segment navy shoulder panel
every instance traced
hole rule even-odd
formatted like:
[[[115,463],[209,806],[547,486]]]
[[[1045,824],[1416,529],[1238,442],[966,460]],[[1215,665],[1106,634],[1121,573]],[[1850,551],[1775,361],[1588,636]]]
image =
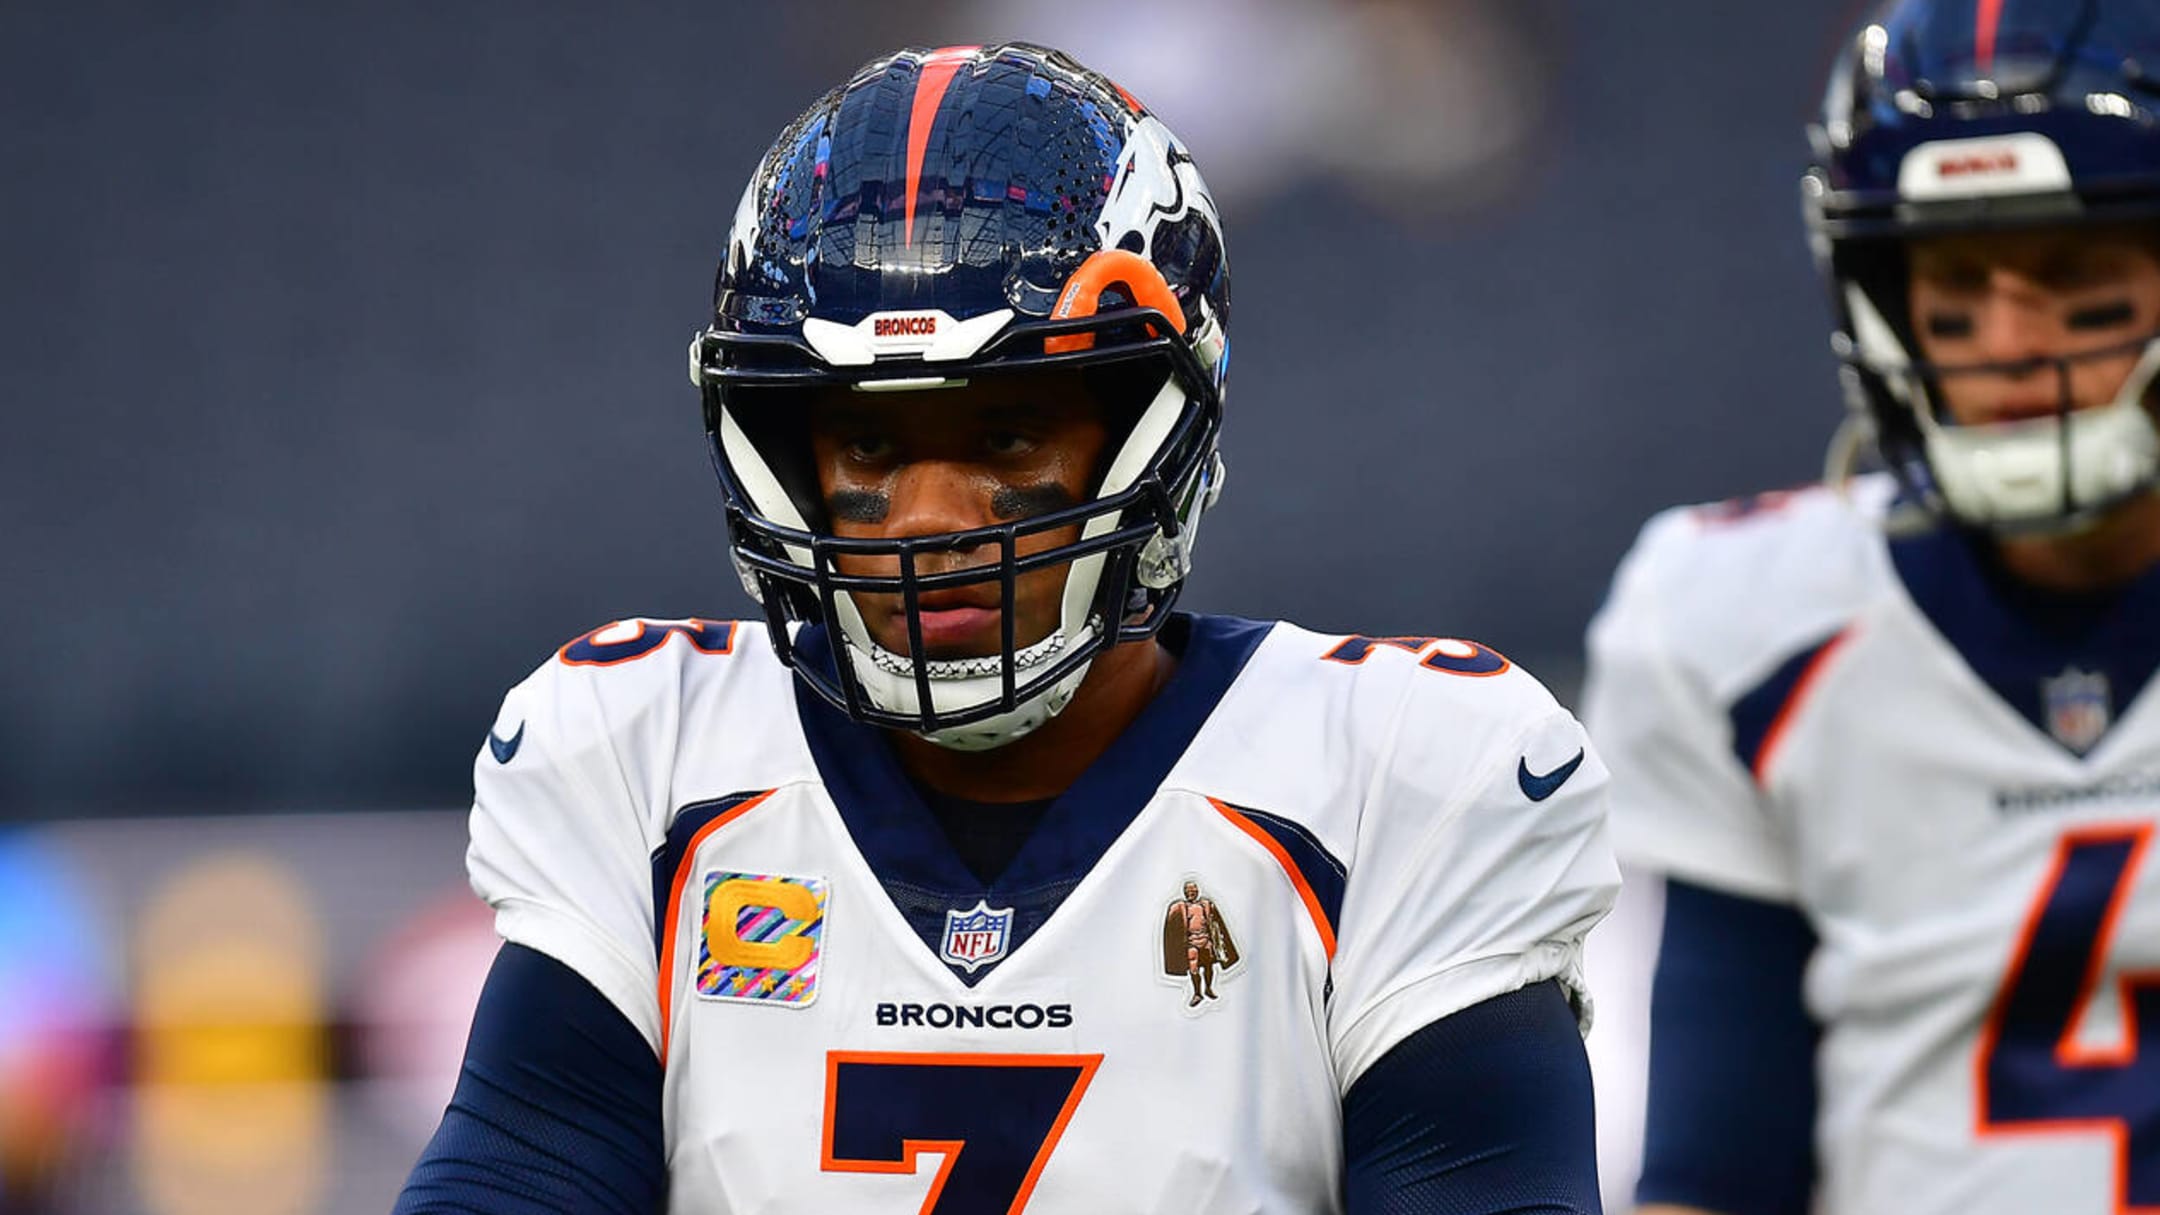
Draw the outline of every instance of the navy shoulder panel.
[[[1797,702],[1807,680],[1819,663],[1844,634],[1838,632],[1806,646],[1776,667],[1770,675],[1736,699],[1729,710],[1734,751],[1743,767],[1760,779],[1760,765],[1787,714]]]

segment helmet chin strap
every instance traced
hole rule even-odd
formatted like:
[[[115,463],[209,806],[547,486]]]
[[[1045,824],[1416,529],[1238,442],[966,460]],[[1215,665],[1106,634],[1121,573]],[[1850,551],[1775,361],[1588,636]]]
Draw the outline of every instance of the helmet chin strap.
[[[1884,533],[1893,538],[1917,535],[1937,528],[1940,521],[1921,504],[1885,496],[1885,500],[1879,507],[1870,500],[1855,498],[1856,480],[1869,453],[1877,450],[1877,435],[1873,418],[1861,410],[1850,410],[1835,432],[1826,450],[1822,481],[1844,504],[1870,512],[1880,509],[1879,526]]]

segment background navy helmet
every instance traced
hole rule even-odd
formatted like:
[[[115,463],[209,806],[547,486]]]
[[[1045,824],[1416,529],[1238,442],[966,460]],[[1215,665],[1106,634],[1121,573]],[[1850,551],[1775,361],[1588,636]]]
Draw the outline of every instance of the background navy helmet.
[[[2160,362],[2154,333],[2137,334],[2132,348],[2144,356],[2115,403],[2072,413],[2067,374],[2075,359],[2121,356],[2125,347],[2051,361],[2063,389],[2056,417],[1957,427],[1940,408],[1940,369],[1919,360],[1908,320],[1906,242],[1916,237],[2039,226],[2095,226],[2160,220],[2160,5],[2148,0],[1893,0],[1863,25],[1833,72],[1821,122],[1811,130],[1816,161],[1803,180],[1804,206],[1814,252],[1831,288],[1837,323],[1835,342],[1851,412],[1845,436],[1866,431],[1915,499],[1960,524],[2003,531],[2076,526],[2154,484],[2160,450],[2146,396]],[[1833,478],[1852,452],[1849,444],[1833,452]]]
[[[870,63],[791,122],[757,166],[737,210],[709,324],[692,339],[691,364],[726,501],[732,552],[748,589],[765,606],[781,655],[811,687],[858,720],[909,730],[962,749],[997,746],[1034,728],[1068,702],[1096,652],[1159,629],[1189,569],[1199,516],[1219,491],[1223,471],[1217,447],[1228,346],[1229,275],[1216,208],[1185,147],[1130,94],[1056,50],[1011,45],[904,50]],[[1116,428],[1092,501],[1000,526],[901,540],[843,539],[832,534],[809,463],[803,389],[839,385],[937,400],[935,389],[979,377],[1057,370],[1078,373]],[[917,655],[921,653],[919,594],[983,582],[1003,588],[1003,653],[976,659],[919,662],[875,644],[849,592],[901,595]],[[1070,563],[1060,627],[1041,639],[1014,636],[1014,581],[1021,572]],[[999,555],[969,570],[918,574],[919,555],[964,549]],[[894,577],[842,575],[835,566],[841,554],[894,559]],[[1020,557],[1020,538],[1078,524],[1079,541]],[[789,621],[818,625],[789,639]]]

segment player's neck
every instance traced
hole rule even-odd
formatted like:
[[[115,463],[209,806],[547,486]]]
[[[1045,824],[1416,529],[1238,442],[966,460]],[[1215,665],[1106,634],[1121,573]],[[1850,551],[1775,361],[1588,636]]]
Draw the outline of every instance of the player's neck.
[[[912,778],[949,796],[980,802],[1011,802],[1047,799],[1063,793],[1113,743],[1154,698],[1175,668],[1175,656],[1153,639],[1113,647],[1097,658],[1069,706],[1031,733],[1011,743],[987,751],[967,752],[944,748],[912,734],[892,733],[899,762]]]
[[[2073,592],[2102,590],[2128,582],[2160,563],[2160,492],[2147,494],[2124,505],[2089,529],[2070,535],[1999,540],[1997,545],[2005,568],[2021,580],[2044,589]]]

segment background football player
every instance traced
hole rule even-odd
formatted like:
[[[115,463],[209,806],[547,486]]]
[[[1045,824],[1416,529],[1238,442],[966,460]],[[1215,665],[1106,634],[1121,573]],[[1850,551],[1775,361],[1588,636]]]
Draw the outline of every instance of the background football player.
[[[1586,713],[1616,772],[1616,830],[1626,856],[1669,877],[1651,1010],[1649,1107],[1639,1196],[1651,1210],[2107,1214],[2160,1208],[2160,1053],[2140,1038],[2159,1015],[2160,883],[2147,852],[2160,811],[2160,708],[2148,686],[2160,654],[2160,519],[2152,379],[2160,363],[2160,198],[2160,7],[2147,0],[1901,0],[1860,29],[1832,79],[1805,192],[1809,230],[1832,294],[1851,421],[1833,451],[1832,487],[1662,514],[1646,527],[1592,629]],[[1888,473],[1847,478],[1868,437]]]
[[[1448,638],[1323,637],[1294,627],[1172,612],[1224,468],[1217,451],[1230,318],[1227,263],[1213,201],[1184,147],[1129,94],[1056,52],[1013,45],[905,51],[869,64],[790,124],[756,170],[737,210],[711,321],[691,347],[738,570],[767,613],[764,623],[626,620],[573,641],[510,694],[477,766],[469,868],[507,940],[483,993],[458,1093],[399,1208],[762,1211],[1404,1211],[1595,1210],[1596,1194],[1578,954],[1617,880],[1601,824],[1605,775],[1575,721],[1532,679],[1486,648]],[[1163,1016],[1155,951],[1165,891],[1195,876],[1238,913],[1239,996]],[[1196,1125],[1184,1111],[1197,1085],[1230,1114]]]

